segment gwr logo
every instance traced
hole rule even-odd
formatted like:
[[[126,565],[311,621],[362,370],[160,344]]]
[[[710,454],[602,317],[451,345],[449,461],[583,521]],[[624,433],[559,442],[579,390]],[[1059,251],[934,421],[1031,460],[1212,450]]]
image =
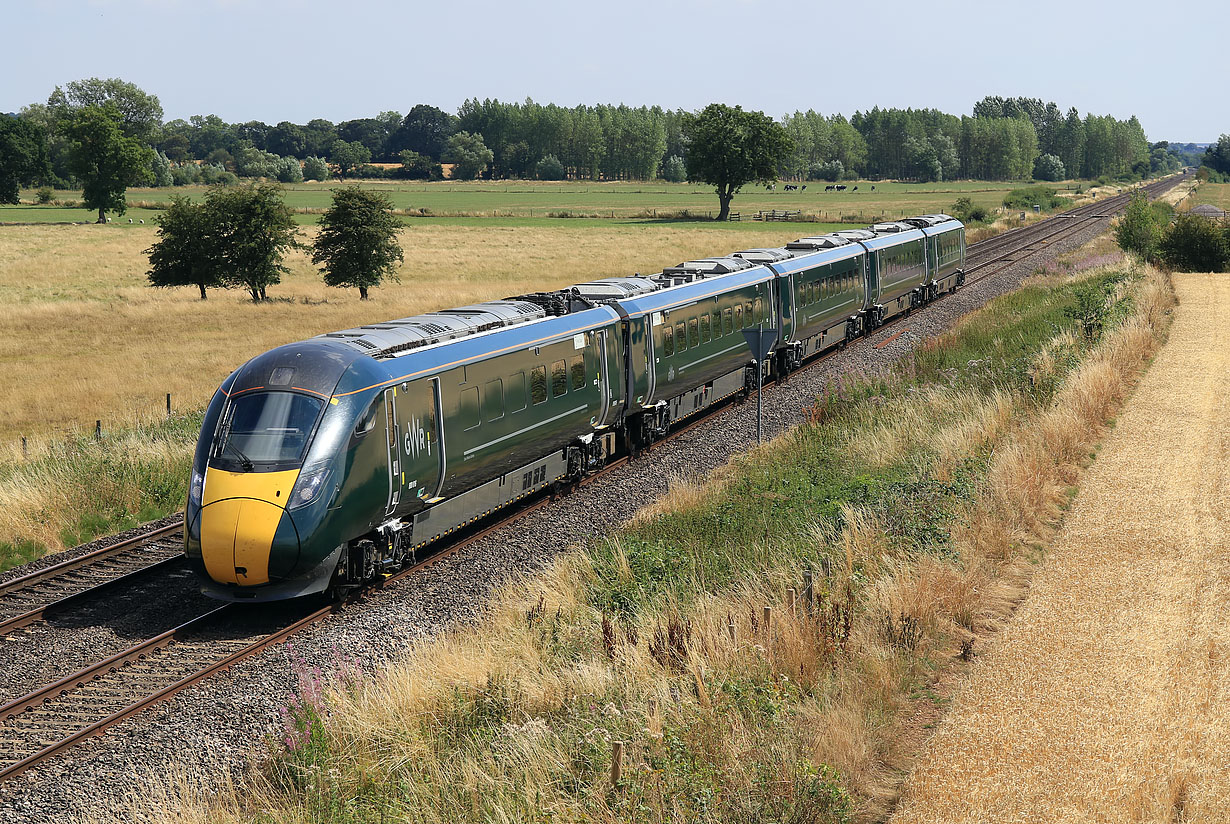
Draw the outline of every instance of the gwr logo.
[[[405,440],[405,453],[415,459],[423,452],[429,455],[432,453],[431,437],[430,433],[424,426],[418,417],[413,417],[406,427]]]

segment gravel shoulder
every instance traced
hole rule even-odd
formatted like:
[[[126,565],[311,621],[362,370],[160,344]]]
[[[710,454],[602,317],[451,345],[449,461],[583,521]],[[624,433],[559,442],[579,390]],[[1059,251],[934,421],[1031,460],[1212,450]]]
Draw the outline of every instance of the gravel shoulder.
[[[1223,275],[1175,275],[1180,304],[1168,340],[1108,434],[1022,607],[970,674],[910,778],[893,824],[1010,821],[1226,821],[1230,782],[1230,602],[1230,348],[1230,279]]]
[[[479,617],[492,590],[515,576],[529,574],[560,553],[616,526],[667,489],[672,479],[704,476],[755,440],[755,403],[744,403],[715,414],[707,425],[694,429],[551,506],[537,510],[398,584],[377,592],[296,638],[292,650],[310,665],[328,666],[337,650],[353,656],[372,670],[412,645]],[[169,700],[9,782],[0,785],[0,824],[17,822],[113,820],[128,794],[148,795],[142,787],[166,786],[168,776],[180,776],[206,787],[238,778],[265,738],[278,729],[278,716],[296,682],[286,647],[275,648]],[[859,374],[886,367],[921,342],[951,327],[960,317],[998,295],[1011,291],[1036,269],[1091,240],[1106,228],[1103,221],[1047,247],[1045,251],[968,287],[764,393],[765,432],[768,437],[800,422],[825,384],[843,374]],[[873,344],[894,338],[878,350]]]

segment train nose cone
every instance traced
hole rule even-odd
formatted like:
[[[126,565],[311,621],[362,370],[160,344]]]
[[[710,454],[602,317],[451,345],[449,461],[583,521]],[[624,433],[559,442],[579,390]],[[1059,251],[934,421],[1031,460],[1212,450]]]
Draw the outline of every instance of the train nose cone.
[[[264,473],[232,473],[209,468],[206,474],[204,494],[200,514],[200,534],[202,557],[207,573],[216,582],[252,586],[270,582],[270,562],[272,553],[293,554],[291,559],[282,558],[278,568],[287,568],[286,560],[297,561],[299,549],[298,540],[290,514],[283,507],[298,475],[298,470]],[[290,527],[274,544],[284,518]]]

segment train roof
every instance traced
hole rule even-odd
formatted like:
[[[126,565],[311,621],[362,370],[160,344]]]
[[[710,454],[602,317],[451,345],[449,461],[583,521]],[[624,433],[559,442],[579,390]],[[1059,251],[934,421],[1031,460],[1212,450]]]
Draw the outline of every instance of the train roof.
[[[864,247],[871,251],[887,248],[900,244],[924,238],[925,234],[921,230],[907,226],[905,230],[882,233],[873,238],[861,241]]]
[[[731,254],[731,257],[740,258],[756,264],[765,264],[790,259],[796,255],[786,247],[777,248],[762,248],[742,250]]]
[[[764,266],[754,266],[739,272],[710,278],[700,278],[685,284],[669,287],[631,299],[618,301],[619,306],[630,317],[639,317],[651,312],[666,311],[732,290],[769,281],[777,275],[773,270]]]
[[[373,358],[393,357],[404,352],[478,334],[487,331],[527,323],[546,318],[548,314],[545,308],[531,301],[511,299],[489,302],[433,312],[324,334],[315,339],[343,343]]]
[[[786,275],[809,269],[816,266],[837,262],[859,256],[865,252],[864,247],[858,243],[846,242],[845,244],[820,248],[810,253],[802,253],[793,259],[771,264],[771,268],[780,275]]]

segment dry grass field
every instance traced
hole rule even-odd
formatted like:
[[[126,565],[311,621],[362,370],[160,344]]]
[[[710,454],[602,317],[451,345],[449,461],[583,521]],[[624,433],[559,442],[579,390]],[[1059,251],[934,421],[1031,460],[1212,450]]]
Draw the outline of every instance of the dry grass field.
[[[1206,183],[1200,185],[1192,201],[1192,205],[1204,203],[1211,204],[1225,210],[1230,211],[1230,184]]]
[[[1230,630],[1225,619],[1230,604],[1230,351],[1223,331],[1230,325],[1230,281],[1223,275],[1175,275],[1181,305],[1165,347],[1123,411],[1090,470],[1028,599],[964,686],[912,777],[894,824],[1002,821],[1206,822],[1227,820],[1226,800],[1230,792]]]
[[[157,238],[151,226],[25,226],[0,228],[0,373],[10,393],[0,428],[0,460],[13,456],[21,435],[32,435],[32,442],[87,427],[102,418],[104,429],[162,415],[168,391],[176,408],[199,408],[225,376],[245,360],[272,347],[320,333],[440,308],[549,288],[598,277],[656,271],[681,260],[762,245],[778,245],[815,228],[780,223],[732,233],[721,227],[688,224],[577,226],[563,220],[552,227],[412,224],[401,234],[406,259],[398,282],[373,290],[370,302],[359,302],[357,291],[325,288],[304,252],[292,254],[284,283],[270,289],[271,302],[255,306],[239,292],[215,291],[202,303],[193,289],[157,290],[145,286],[146,249]]]

